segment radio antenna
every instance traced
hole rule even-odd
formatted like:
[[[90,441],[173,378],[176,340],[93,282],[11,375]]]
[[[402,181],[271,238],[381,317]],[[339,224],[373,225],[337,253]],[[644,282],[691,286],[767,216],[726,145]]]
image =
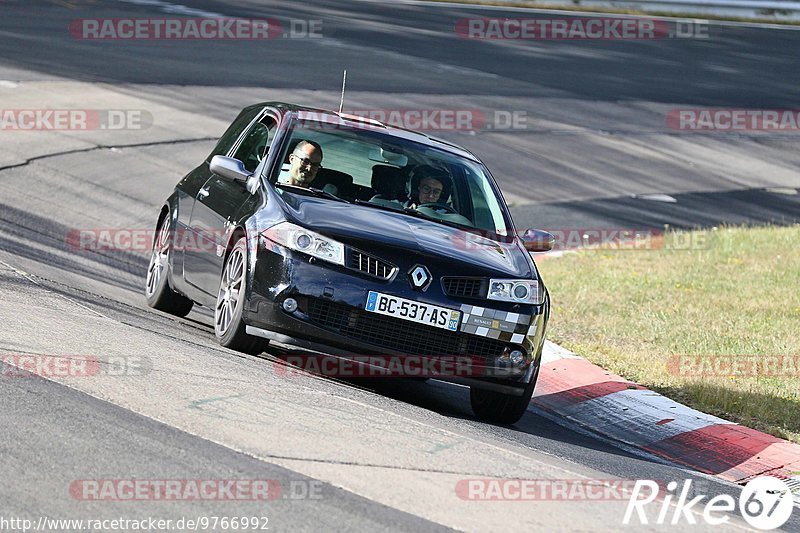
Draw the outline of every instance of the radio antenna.
[[[343,106],[345,93],[346,81],[347,70],[345,69],[343,72],[343,77],[342,90],[339,111],[340,115],[342,112]]]

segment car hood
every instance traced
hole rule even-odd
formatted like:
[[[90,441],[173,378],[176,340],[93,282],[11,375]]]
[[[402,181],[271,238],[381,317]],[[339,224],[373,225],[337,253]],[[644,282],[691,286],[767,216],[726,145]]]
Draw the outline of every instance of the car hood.
[[[420,255],[460,264],[461,268],[452,273],[456,275],[499,275],[522,278],[530,278],[532,271],[526,252],[517,239],[510,243],[503,243],[488,239],[474,233],[403,214],[375,208],[295,195],[284,195],[287,218],[297,224],[369,253],[380,256],[382,250],[394,257],[401,257],[412,263],[418,260]],[[415,252],[418,257],[411,257],[407,252]]]

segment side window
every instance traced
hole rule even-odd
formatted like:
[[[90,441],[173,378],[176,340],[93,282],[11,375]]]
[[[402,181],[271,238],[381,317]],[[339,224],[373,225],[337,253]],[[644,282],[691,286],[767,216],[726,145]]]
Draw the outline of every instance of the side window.
[[[489,229],[501,235],[508,235],[508,230],[506,226],[501,207],[491,187],[487,177],[486,177],[465,169],[466,184],[469,190],[469,198],[474,216],[474,222],[476,227],[485,229]]]
[[[276,122],[272,117],[266,116],[254,125],[242,141],[240,145],[236,150],[233,157],[242,161],[246,170],[253,172],[261,162],[268,152],[276,131]]]
[[[208,158],[209,162],[214,155],[226,155],[232,147],[241,134],[258,114],[262,111],[262,107],[256,106],[244,109],[224,133],[219,140],[216,146]]]

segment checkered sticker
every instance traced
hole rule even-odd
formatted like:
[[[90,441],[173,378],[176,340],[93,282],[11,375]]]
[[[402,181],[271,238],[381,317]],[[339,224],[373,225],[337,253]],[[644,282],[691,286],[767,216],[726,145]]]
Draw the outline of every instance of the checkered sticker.
[[[535,334],[536,323],[531,323],[531,315],[522,314],[490,309],[483,307],[461,304],[462,318],[460,331],[467,333],[513,343],[521,344],[527,336]]]

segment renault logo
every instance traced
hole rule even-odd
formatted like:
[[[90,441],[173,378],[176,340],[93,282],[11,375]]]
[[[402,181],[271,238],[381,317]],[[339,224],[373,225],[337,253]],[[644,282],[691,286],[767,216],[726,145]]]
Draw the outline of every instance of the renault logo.
[[[417,290],[426,290],[432,280],[432,276],[426,267],[422,265],[415,265],[408,273],[409,280],[413,288]]]

